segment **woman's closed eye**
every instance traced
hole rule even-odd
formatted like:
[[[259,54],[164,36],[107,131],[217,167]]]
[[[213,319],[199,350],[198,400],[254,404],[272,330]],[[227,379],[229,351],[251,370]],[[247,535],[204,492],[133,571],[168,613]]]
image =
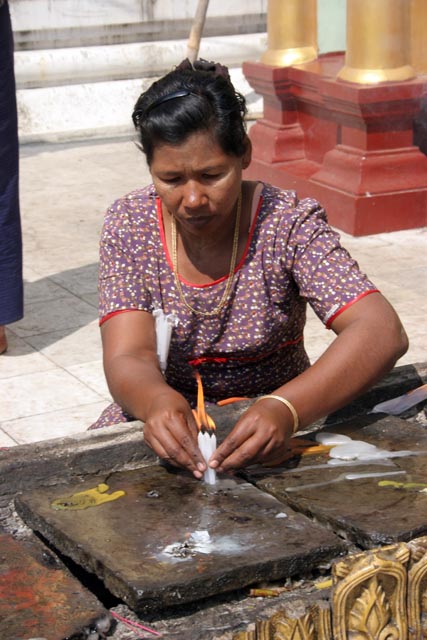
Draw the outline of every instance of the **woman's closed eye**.
[[[200,183],[205,183],[214,182],[217,180],[221,179],[223,174],[218,172],[219,173],[203,173],[199,178]],[[177,185],[184,181],[184,178],[180,176],[168,176],[166,177],[161,177],[160,179],[164,184],[171,185]]]
[[[160,178],[161,181],[166,184],[178,184],[181,180],[182,178],[179,176],[170,176],[172,177],[167,176],[169,177],[164,177]]]
[[[222,174],[222,173],[217,172],[219,173],[206,173],[202,174],[202,179],[205,180],[215,180],[221,178]]]

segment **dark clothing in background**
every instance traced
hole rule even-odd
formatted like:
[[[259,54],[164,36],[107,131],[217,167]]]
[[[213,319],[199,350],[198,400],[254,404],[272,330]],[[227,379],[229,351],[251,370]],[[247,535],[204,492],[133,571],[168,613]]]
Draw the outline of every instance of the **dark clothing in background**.
[[[23,314],[22,246],[19,200],[19,169],[17,113],[14,68],[13,49],[13,38],[8,3],[0,3],[0,325],[6,325],[22,318]]]

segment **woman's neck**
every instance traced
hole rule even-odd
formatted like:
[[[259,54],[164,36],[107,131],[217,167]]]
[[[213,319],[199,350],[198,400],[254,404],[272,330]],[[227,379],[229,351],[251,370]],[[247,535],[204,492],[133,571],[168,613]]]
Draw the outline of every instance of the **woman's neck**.
[[[229,273],[230,261],[235,233],[235,227],[237,207],[232,217],[214,234],[195,234],[187,233],[176,224],[177,238],[178,272],[183,278],[195,284],[205,284],[217,280]],[[244,182],[242,186],[242,208],[238,235],[237,264],[244,253],[248,237],[251,219],[252,199],[256,183]],[[169,254],[172,255],[172,221],[171,216],[165,214],[163,218],[165,233]]]

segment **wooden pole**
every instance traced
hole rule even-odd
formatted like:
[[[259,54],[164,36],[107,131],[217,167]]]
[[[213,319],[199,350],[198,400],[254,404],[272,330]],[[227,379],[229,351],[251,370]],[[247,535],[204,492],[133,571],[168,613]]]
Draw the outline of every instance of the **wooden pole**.
[[[196,60],[198,56],[201,38],[205,22],[206,15],[209,3],[209,0],[199,0],[196,11],[189,37],[187,48],[187,57],[192,63]]]

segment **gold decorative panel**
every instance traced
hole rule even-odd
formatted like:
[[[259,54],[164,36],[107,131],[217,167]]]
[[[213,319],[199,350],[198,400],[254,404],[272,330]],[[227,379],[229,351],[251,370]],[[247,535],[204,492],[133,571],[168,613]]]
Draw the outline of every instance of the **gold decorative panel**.
[[[333,586],[331,592],[329,602],[321,601],[315,605],[306,605],[300,601],[298,605],[289,603],[266,621],[256,621],[255,631],[241,632],[234,636],[234,640],[427,640],[427,535],[407,543],[400,543],[351,555],[334,563],[332,571]]]
[[[410,640],[418,640],[423,638],[427,638],[427,537],[422,537],[407,543],[410,550],[410,566],[408,572],[408,614],[409,636]]]
[[[409,551],[403,543],[350,556],[336,563],[333,568],[333,640],[346,640],[350,637],[354,640],[361,640],[386,638],[390,640],[398,640],[407,638],[406,592],[406,565],[409,560]]]
[[[296,610],[291,613],[287,611],[279,611],[266,621],[258,621],[254,632],[241,632],[233,637],[233,640],[331,640],[331,635],[330,612],[327,604],[323,603],[319,603],[319,605],[303,607],[300,616]],[[301,609],[301,605],[297,608]]]

